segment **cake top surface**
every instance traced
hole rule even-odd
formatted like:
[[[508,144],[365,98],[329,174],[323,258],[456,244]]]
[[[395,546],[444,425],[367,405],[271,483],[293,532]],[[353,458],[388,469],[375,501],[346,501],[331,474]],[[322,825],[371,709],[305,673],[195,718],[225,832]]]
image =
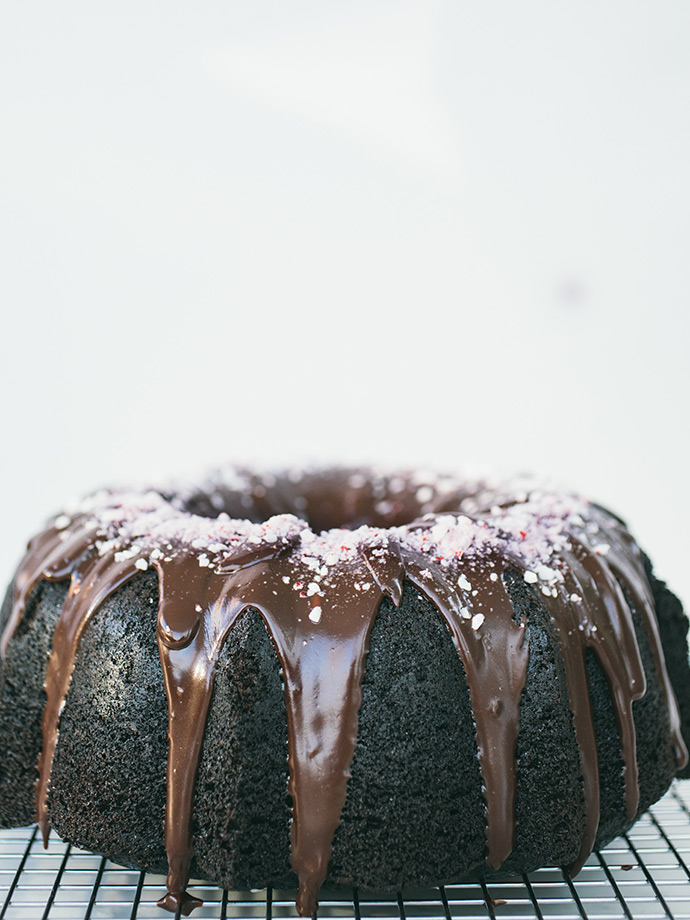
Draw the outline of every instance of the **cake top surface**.
[[[295,564],[312,571],[327,584],[332,568],[356,561],[362,548],[385,551],[389,541],[418,552],[445,567],[463,558],[489,558],[493,550],[509,556],[524,567],[526,579],[549,587],[559,579],[558,554],[574,536],[602,555],[610,550],[605,523],[615,519],[582,497],[529,477],[501,481],[467,480],[445,474],[339,471],[338,488],[345,487],[359,513],[343,526],[313,527],[305,511],[319,497],[309,494],[315,477],[322,492],[324,472],[250,473],[240,468],[227,468],[213,472],[202,485],[180,482],[161,488],[100,490],[67,507],[53,519],[52,526],[67,533],[75,519],[93,528],[94,541],[101,556],[115,549],[116,558],[136,557],[142,571],[158,559],[178,555],[195,556],[199,566],[228,570],[268,548],[289,551]],[[292,509],[287,513],[270,513],[265,519],[256,520],[261,508],[280,507],[281,502]],[[245,511],[247,516],[232,516],[222,508],[228,505]],[[208,513],[194,513],[202,498]],[[398,523],[402,510],[412,517],[408,522]]]

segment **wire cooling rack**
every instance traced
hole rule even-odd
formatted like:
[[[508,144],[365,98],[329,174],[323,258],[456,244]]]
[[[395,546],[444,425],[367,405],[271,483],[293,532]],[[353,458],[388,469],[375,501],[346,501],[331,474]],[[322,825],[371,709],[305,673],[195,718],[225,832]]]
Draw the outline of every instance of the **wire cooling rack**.
[[[546,869],[498,883],[475,882],[420,891],[388,892],[356,891],[322,891],[319,917],[385,920],[452,920],[456,918],[490,918],[494,920],[569,918],[576,920],[659,918],[690,920],[690,783],[678,783],[625,835],[593,854],[575,881],[559,869]],[[0,832],[0,920],[128,920],[132,918],[163,918],[168,916],[155,905],[164,890],[164,878],[121,868],[103,858],[71,847],[52,834],[47,851],[43,849],[36,827]],[[219,918],[226,920],[273,920],[295,917],[294,892],[272,890],[245,892],[226,891],[201,883],[192,883],[188,889],[205,903],[192,915],[194,919]]]

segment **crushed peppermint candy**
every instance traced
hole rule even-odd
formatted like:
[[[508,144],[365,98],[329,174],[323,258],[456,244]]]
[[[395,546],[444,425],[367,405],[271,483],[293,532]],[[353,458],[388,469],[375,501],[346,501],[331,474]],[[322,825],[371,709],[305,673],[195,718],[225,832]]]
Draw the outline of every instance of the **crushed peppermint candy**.
[[[320,530],[313,529],[303,515],[311,507],[306,492],[311,471],[249,473],[243,469],[229,468],[214,472],[199,484],[176,484],[157,490],[100,490],[57,515],[51,523],[56,530],[80,529],[93,532],[93,544],[100,557],[111,556],[118,564],[132,560],[138,571],[191,555],[210,574],[226,574],[259,560],[289,555],[292,574],[282,574],[282,581],[307,598],[328,598],[343,571],[352,571],[351,590],[365,592],[374,586],[370,577],[396,553],[416,558],[418,575],[429,583],[443,577],[446,585],[476,597],[472,574],[478,562],[485,569],[513,567],[546,597],[557,597],[560,592],[573,603],[583,602],[578,593],[565,590],[563,566],[568,553],[580,543],[602,557],[620,545],[620,524],[613,515],[577,496],[524,478],[506,482],[473,481],[429,472],[405,473],[380,469],[345,473],[341,482],[368,504],[375,520],[356,526],[342,525]],[[255,500],[285,511],[259,523]],[[207,515],[188,512],[189,506],[204,509]],[[500,575],[490,570],[489,579],[496,583]],[[410,523],[399,523],[404,508]]]

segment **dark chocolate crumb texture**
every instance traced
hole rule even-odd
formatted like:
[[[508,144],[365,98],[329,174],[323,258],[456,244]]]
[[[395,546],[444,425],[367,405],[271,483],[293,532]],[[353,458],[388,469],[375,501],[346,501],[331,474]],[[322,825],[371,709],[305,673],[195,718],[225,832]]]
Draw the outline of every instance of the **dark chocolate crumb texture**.
[[[169,873],[162,907],[187,913],[198,903],[185,890],[192,871],[228,887],[256,887],[297,882],[299,914],[312,915],[322,883],[381,887],[444,883],[470,873],[522,871],[553,863],[577,873],[593,848],[624,830],[686,770],[687,622],[675,597],[659,582],[622,521],[596,504],[527,479],[499,484],[440,475],[337,469],[261,474],[234,468],[216,472],[200,485],[98,492],[58,515],[29,545],[3,609],[0,672],[0,826],[37,821],[46,840],[51,825],[67,839],[130,865]]]

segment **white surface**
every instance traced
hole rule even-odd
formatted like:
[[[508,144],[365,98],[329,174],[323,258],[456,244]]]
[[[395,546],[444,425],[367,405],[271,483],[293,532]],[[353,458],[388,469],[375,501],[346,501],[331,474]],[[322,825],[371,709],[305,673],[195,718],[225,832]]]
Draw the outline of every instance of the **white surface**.
[[[690,602],[690,572],[687,564],[689,371],[687,361],[690,225],[690,5],[684,2],[376,2],[123,2],[109,3],[5,3],[0,10],[0,229],[3,329],[0,571],[9,575],[26,537],[68,496],[111,481],[184,471],[223,460],[360,460],[537,470],[574,485],[625,515],[666,578]]]

